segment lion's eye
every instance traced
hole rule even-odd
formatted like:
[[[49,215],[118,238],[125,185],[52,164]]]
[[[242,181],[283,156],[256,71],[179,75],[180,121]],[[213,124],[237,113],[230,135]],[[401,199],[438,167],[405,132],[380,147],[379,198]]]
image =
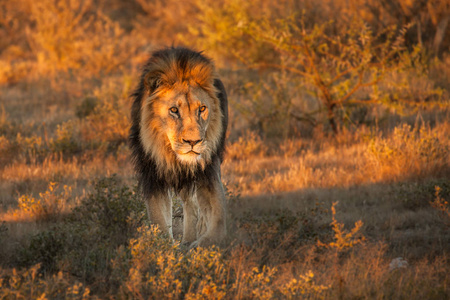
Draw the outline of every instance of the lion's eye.
[[[178,109],[176,107],[172,107],[168,110],[171,110],[169,111],[175,114],[179,113],[178,112]]]
[[[206,110],[206,106],[201,106],[199,109],[200,112],[204,112]]]

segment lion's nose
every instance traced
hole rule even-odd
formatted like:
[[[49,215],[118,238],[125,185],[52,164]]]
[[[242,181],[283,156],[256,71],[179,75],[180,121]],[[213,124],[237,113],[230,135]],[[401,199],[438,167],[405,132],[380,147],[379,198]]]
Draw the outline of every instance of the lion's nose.
[[[184,143],[187,143],[191,145],[192,146],[194,146],[202,141],[202,139],[196,140],[188,140],[182,139]]]

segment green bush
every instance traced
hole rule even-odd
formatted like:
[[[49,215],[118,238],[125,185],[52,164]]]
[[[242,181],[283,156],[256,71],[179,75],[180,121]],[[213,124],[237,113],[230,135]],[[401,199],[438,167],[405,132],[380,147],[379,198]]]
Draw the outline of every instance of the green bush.
[[[59,270],[58,261],[65,250],[65,242],[63,234],[60,230],[48,230],[37,234],[32,237],[31,238],[26,246],[20,249],[17,256],[17,265],[20,267],[29,267],[36,264],[39,264],[39,272],[44,273],[53,273]]]
[[[113,176],[96,181],[92,192],[82,199],[80,205],[73,210],[59,225],[33,236],[27,245],[23,246],[18,253],[17,262],[19,266],[29,267],[37,263],[41,264],[40,271],[46,273],[52,273],[59,269],[74,275],[85,282],[92,283],[98,280],[103,281],[111,275],[111,261],[115,256],[118,247],[128,244],[129,239],[136,235],[136,229],[143,224],[145,217],[145,210],[143,202],[138,199],[138,194],[133,191]]]
[[[92,114],[95,110],[95,109],[99,102],[97,98],[95,97],[86,97],[76,108],[75,115],[80,119],[86,118],[88,116]]]

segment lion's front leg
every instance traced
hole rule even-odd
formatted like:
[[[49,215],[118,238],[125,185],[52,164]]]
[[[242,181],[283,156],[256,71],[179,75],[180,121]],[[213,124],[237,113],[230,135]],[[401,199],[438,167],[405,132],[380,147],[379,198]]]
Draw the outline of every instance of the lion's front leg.
[[[181,195],[183,202],[183,233],[182,244],[189,245],[193,242],[197,240],[198,234],[197,230],[198,214],[198,206],[197,197],[194,189],[191,189],[182,191]]]
[[[197,199],[199,207],[199,224],[197,224],[201,235],[198,240],[191,245],[191,247],[200,246],[208,246],[214,244],[218,244],[222,243],[226,235],[226,200],[223,187],[220,178],[220,169],[211,181],[209,185],[204,184],[199,186],[197,192]]]
[[[147,198],[146,203],[148,213],[149,217],[151,223],[157,225],[162,232],[166,234],[171,238],[173,238],[172,227],[172,203],[171,199],[168,194],[158,193]]]

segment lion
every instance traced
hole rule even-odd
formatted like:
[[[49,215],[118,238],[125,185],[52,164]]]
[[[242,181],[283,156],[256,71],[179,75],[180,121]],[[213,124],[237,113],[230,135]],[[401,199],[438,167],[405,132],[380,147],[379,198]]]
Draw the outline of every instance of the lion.
[[[135,170],[145,199],[150,222],[157,225],[161,231],[173,239],[172,226],[172,196],[177,195],[183,200],[183,229],[182,244],[192,247],[220,244],[226,235],[226,199],[221,180],[221,165],[224,155],[226,133],[228,121],[228,102],[225,89],[215,70],[212,61],[201,53],[183,47],[172,47],[154,52],[144,67],[138,88],[132,96],[134,100],[132,108],[132,125],[129,138]]]

